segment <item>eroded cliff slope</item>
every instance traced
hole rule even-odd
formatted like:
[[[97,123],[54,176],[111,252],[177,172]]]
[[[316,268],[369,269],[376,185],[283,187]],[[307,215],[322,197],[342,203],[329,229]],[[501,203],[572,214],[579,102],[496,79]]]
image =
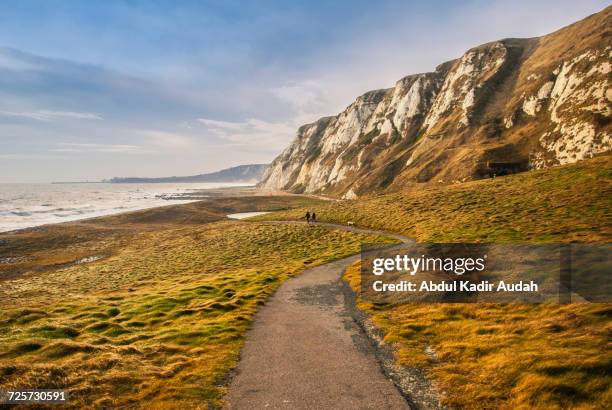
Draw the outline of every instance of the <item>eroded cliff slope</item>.
[[[397,189],[409,183],[463,181],[490,175],[575,162],[612,149],[610,120],[612,95],[610,85],[612,6],[601,12],[546,36],[529,39],[506,39],[482,45],[467,51],[461,58],[439,65],[434,72],[412,75],[399,80],[393,88],[371,91],[359,97],[346,110],[334,117],[325,117],[299,128],[292,144],[276,158],[264,174],[260,186],[265,189],[282,189],[296,192],[323,193],[349,198],[376,191]]]

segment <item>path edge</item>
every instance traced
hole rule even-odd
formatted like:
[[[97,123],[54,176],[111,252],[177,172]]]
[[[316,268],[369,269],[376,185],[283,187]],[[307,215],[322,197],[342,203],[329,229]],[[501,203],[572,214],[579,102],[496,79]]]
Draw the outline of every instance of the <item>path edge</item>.
[[[384,342],[385,332],[374,324],[370,316],[364,311],[357,308],[357,296],[347,281],[343,279],[344,271],[339,281],[344,297],[345,309],[370,343],[378,363],[385,376],[392,381],[398,391],[406,401],[411,409],[424,409],[445,410],[441,403],[442,395],[436,385],[426,377],[425,372],[415,367],[405,367],[397,365],[395,361],[396,347]]]
[[[341,273],[337,281],[344,298],[344,308],[365,338],[369,342],[381,371],[392,383],[411,409],[419,409],[446,410],[447,408],[441,405],[442,394],[432,381],[427,378],[421,369],[404,367],[395,364],[395,354],[397,350],[394,346],[384,342],[385,332],[374,324],[371,318],[368,314],[357,307],[357,295],[351,288],[348,282],[344,280],[345,268]],[[415,241],[414,239],[399,234],[363,227],[324,222],[317,222],[316,225],[323,226],[330,229],[376,234],[393,238],[405,243]],[[239,351],[235,366],[216,384],[226,390],[238,373],[238,364],[241,360],[243,347]],[[306,221],[286,220],[266,220],[262,221],[245,219],[241,222],[247,222],[269,224],[283,224],[306,225]],[[220,407],[213,407],[214,410],[227,408],[227,390],[221,399],[222,403]],[[343,259],[349,259],[361,253],[359,252],[327,263],[337,262]],[[249,326],[252,327],[256,320],[259,312],[259,307]],[[296,276],[298,276],[314,266],[310,266]],[[273,297],[278,289],[268,296]]]

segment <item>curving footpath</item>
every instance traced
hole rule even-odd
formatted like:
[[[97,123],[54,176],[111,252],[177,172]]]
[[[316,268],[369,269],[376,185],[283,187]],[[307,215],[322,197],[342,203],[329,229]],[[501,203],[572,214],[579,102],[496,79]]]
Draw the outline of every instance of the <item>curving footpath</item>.
[[[353,318],[343,288],[341,276],[347,266],[359,259],[359,254],[308,269],[298,276],[287,280],[259,311],[241,352],[241,359],[229,385],[225,408],[236,409],[406,409],[410,406],[392,382],[383,372],[377,360],[374,347]],[[356,232],[379,234],[396,238],[403,242],[413,242],[410,238],[379,231],[326,223],[316,224]],[[287,222],[276,221],[268,223],[302,224],[306,222]]]

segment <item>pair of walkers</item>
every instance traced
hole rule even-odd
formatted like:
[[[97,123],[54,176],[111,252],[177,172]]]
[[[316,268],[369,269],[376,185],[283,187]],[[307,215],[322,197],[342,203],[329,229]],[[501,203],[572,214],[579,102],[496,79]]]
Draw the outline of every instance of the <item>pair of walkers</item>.
[[[316,213],[314,212],[310,213],[310,211],[307,211],[305,216],[307,223],[315,223],[316,221]]]

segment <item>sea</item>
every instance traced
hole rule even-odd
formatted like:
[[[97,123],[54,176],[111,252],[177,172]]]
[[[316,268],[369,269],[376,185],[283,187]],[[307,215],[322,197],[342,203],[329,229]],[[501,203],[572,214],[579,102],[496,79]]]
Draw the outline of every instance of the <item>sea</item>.
[[[243,186],[249,185],[244,183],[166,183],[132,184],[102,183],[87,183],[37,184],[33,183],[19,184],[2,184],[0,186],[0,232],[4,232],[50,224],[89,218],[168,205],[191,202],[195,199],[187,199],[192,194],[204,189]]]

